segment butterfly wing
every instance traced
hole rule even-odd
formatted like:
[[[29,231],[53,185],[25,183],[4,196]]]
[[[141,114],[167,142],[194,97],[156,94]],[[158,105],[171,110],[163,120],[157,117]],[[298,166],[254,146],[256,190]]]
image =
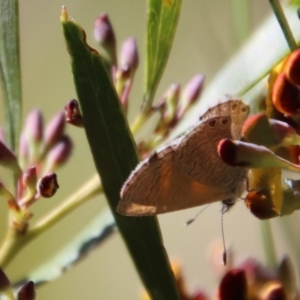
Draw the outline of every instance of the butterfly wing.
[[[230,116],[231,120],[231,138],[236,140],[241,138],[241,133],[242,127],[244,122],[248,116],[250,111],[250,107],[244,103],[239,99],[232,99],[230,100],[215,106],[211,108],[205,113],[199,119],[204,122],[205,121],[215,117],[226,117]]]
[[[243,168],[227,166],[220,158],[217,153],[217,147],[220,140],[224,138],[240,138],[242,125],[249,113],[249,107],[238,100],[231,100],[230,103],[223,103],[209,110],[199,119],[203,121],[190,131],[183,137],[178,138],[165,148],[157,152],[139,164],[124,184],[121,191],[121,200],[117,209],[122,215],[147,216],[179,210],[223,200],[234,198],[240,194],[242,184],[245,179],[247,171]]]
[[[143,161],[138,166],[125,183],[121,191],[121,201],[118,207],[118,211],[123,215],[142,216],[149,216],[188,208],[220,200],[222,196],[217,189],[208,186],[189,177],[185,176],[175,167],[174,160],[177,145],[172,145],[159,152],[153,154],[150,158]]]
[[[216,190],[220,198],[218,200],[224,200],[234,198],[240,194],[242,185],[245,179],[246,173],[247,171],[243,168],[229,166],[222,161],[217,152],[217,149],[219,141],[224,138],[232,138],[231,131],[232,125],[232,121],[230,117],[214,117],[216,118],[211,118],[192,129],[184,138],[176,149],[174,161],[176,168],[183,176],[191,178],[205,186]],[[204,199],[200,193],[199,195],[198,205],[204,204],[202,202],[207,203],[207,199]],[[211,202],[216,201],[212,197]]]

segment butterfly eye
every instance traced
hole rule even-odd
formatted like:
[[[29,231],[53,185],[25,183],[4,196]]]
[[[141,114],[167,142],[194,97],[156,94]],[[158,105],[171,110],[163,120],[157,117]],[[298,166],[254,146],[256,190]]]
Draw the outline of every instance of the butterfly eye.
[[[211,120],[208,124],[211,128],[215,127],[216,121],[217,120]]]
[[[228,118],[225,118],[221,120],[221,123],[224,125],[228,123]]]
[[[242,107],[241,111],[244,113],[248,112],[249,108],[248,110],[248,107],[244,106],[245,107]]]
[[[233,111],[237,109],[238,105],[237,103],[233,103],[231,108],[232,108]]]

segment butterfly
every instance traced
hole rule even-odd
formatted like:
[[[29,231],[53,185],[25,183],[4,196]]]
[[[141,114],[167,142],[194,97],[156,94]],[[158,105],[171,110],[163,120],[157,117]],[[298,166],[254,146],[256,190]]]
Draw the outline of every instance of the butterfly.
[[[223,201],[224,205],[228,207],[234,203],[236,198],[241,195],[248,170],[246,168],[230,166],[223,162],[217,152],[218,143],[222,139],[227,138],[236,140],[241,138],[241,131],[243,124],[250,112],[250,108],[239,99],[232,99],[226,102],[221,103],[211,108],[201,116],[198,123],[184,135],[175,139],[160,150],[156,151],[136,167],[124,184],[120,192],[121,200],[118,206],[118,212],[123,215],[134,216],[148,216],[170,212],[189,208],[218,201]]]

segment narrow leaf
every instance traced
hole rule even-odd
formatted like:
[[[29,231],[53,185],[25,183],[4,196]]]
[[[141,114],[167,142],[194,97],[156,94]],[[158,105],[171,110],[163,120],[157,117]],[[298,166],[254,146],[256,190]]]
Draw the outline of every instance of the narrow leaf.
[[[85,33],[75,22],[69,19],[66,11],[63,7],[61,18],[63,30],[70,56],[75,85],[78,97],[82,110],[86,132],[96,167],[100,176],[104,191],[120,232],[123,237],[137,269],[144,284],[152,299],[179,299],[173,276],[162,241],[157,219],[153,217],[127,217],[119,215],[116,210],[120,198],[119,193],[123,183],[137,164],[138,160],[134,142],[122,109],[121,105],[106,69],[105,64],[97,52],[89,47],[85,41]]]
[[[22,104],[21,83],[20,57],[19,40],[19,25],[18,4],[18,0],[2,0],[0,3],[0,71],[1,87],[4,101],[5,119],[5,134],[7,145],[13,150],[15,150],[18,142],[20,124],[21,122],[21,108]]]
[[[174,38],[181,8],[182,0],[148,0],[148,9],[147,32],[147,48],[146,53],[147,57],[146,66],[146,79],[144,97],[143,110],[146,111],[150,108],[158,85],[166,65],[170,52]]]

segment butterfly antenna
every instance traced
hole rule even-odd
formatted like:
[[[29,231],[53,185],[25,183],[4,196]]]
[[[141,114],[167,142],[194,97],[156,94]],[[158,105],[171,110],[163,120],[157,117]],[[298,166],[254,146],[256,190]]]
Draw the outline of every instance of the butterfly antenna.
[[[195,216],[187,221],[186,222],[184,225],[185,226],[187,226],[194,222],[199,215],[211,205],[209,204],[207,204],[207,205],[203,207],[200,211],[197,212]]]
[[[223,220],[224,214],[226,211],[227,210],[222,209],[221,216],[221,228],[222,234],[223,250],[223,263],[225,267],[227,263],[227,254],[225,240],[224,228],[224,224]]]

